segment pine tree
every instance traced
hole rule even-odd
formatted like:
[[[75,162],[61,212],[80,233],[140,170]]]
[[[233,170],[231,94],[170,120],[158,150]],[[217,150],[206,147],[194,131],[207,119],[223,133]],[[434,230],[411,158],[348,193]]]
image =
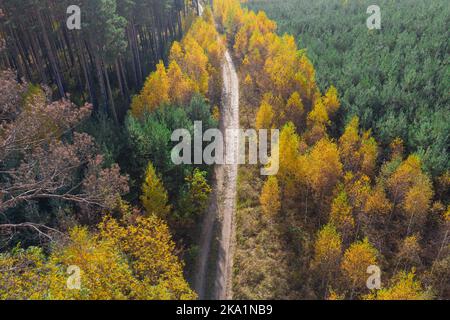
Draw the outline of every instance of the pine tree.
[[[199,170],[200,169],[196,168],[191,175],[186,178],[188,189],[187,195],[183,204],[182,209],[191,214],[189,215],[199,216],[204,213],[207,207],[208,203],[209,196],[212,190],[208,183],[206,178],[207,172]]]

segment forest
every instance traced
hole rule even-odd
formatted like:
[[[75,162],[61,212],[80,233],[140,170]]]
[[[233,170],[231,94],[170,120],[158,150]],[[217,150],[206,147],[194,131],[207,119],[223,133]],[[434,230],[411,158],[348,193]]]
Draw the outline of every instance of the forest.
[[[179,300],[208,299],[223,267],[231,268],[223,291],[226,299],[413,300],[450,299],[450,191],[449,8],[444,0],[379,1],[382,12],[382,30],[368,30],[366,24],[368,2],[332,0],[305,1],[173,0],[0,0],[0,300]],[[224,129],[233,112],[225,89],[234,68],[239,82],[239,116],[240,128],[279,129],[278,156],[272,154],[269,163],[280,163],[277,175],[261,176],[258,165],[239,165],[234,199],[224,199],[222,187],[231,182],[227,165],[174,164],[172,132],[183,127],[193,136],[195,121],[202,121],[204,132],[210,129]],[[70,4],[81,7],[81,29],[69,30],[66,24]],[[382,283],[375,287],[368,286],[369,269],[379,271]],[[232,238],[229,244],[219,230],[230,220]],[[198,270],[204,270],[205,290],[198,290]],[[221,264],[221,251],[231,255],[231,266]],[[236,210],[221,210],[228,200],[236,204]],[[207,231],[208,219],[212,219],[211,234]],[[206,270],[198,268],[205,256]],[[229,53],[233,69],[225,63]]]
[[[392,139],[387,146],[377,139],[376,130],[364,127],[364,117],[349,113],[350,120],[339,130],[340,113],[345,106],[345,98],[333,84],[323,86],[310,58],[308,48],[299,49],[293,35],[277,33],[277,23],[267,17],[264,11],[255,12],[242,8],[238,1],[223,1],[215,2],[215,9],[226,33],[237,62],[243,91],[241,99],[241,121],[243,126],[281,128],[279,144],[280,152],[280,170],[278,175],[263,179],[253,167],[240,168],[236,230],[236,251],[234,257],[233,298],[240,299],[415,299],[448,298],[448,186],[448,170],[442,174],[434,176],[427,170],[421,152],[410,153],[407,143],[399,135]],[[379,266],[382,271],[383,287],[379,290],[367,290],[367,267],[372,265]],[[267,12],[280,12],[281,8],[287,8],[285,12],[302,14],[303,6],[292,0],[292,6],[269,2]],[[448,144],[439,154],[448,164]],[[438,139],[448,139],[448,130],[442,132]],[[263,7],[265,3],[259,1],[254,4]],[[448,41],[442,39],[442,45],[448,46]],[[347,2],[334,5],[347,7]],[[367,91],[360,91],[364,98]],[[448,111],[448,102],[443,108]]]
[[[450,142],[450,122],[448,109],[450,102],[448,86],[450,82],[449,53],[450,22],[448,1],[438,0],[429,2],[421,0],[403,1],[380,0],[376,3],[381,9],[382,30],[368,30],[365,23],[368,16],[366,9],[372,3],[368,1],[356,1],[322,0],[314,1],[294,0],[278,1],[250,0],[248,4],[249,8],[256,11],[263,10],[277,23],[280,34],[286,33],[294,35],[300,48],[305,48],[317,72],[317,83],[322,91],[332,84],[339,90],[342,107],[332,131],[335,135],[342,134],[344,126],[356,115],[364,129],[371,129],[379,142],[386,146],[395,138],[400,137],[404,142],[408,152],[420,154],[426,170],[433,175],[441,174],[450,168],[448,153]]]

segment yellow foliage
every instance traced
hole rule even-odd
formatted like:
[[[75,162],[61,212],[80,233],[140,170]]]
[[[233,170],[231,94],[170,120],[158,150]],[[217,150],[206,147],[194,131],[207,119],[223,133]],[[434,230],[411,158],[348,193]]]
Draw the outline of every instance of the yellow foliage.
[[[298,165],[299,147],[300,139],[296,132],[295,126],[290,122],[283,127],[280,133],[279,144],[279,170],[278,174],[280,183],[284,187],[284,191],[288,196],[293,194],[297,191],[295,185],[297,173]]]
[[[340,153],[345,169],[355,172],[360,171],[364,174],[370,176],[374,174],[375,167],[378,154],[378,146],[375,140],[371,135],[371,130],[364,132],[361,136],[359,133],[359,118],[355,116],[351,120],[347,125],[343,134],[339,140],[339,147]]]
[[[215,121],[219,122],[219,121],[221,117],[220,109],[217,105],[213,107],[212,116]]]
[[[312,100],[313,96],[317,89],[315,79],[315,71],[313,66],[311,62],[307,57],[304,51],[301,51],[297,54],[300,56],[299,61],[299,70],[296,74],[295,78],[297,83],[300,87],[305,98]]]
[[[280,191],[277,178],[274,176],[270,176],[264,184],[260,198],[260,202],[263,212],[265,216],[274,216],[278,215],[281,207],[280,196]]]
[[[360,162],[361,172],[369,176],[373,176],[375,171],[376,162],[378,155],[378,146],[376,141],[371,135],[370,129],[364,133],[362,137],[360,149],[359,151],[361,158]]]
[[[412,155],[402,162],[394,172],[387,180],[387,187],[396,202],[400,201],[407,216],[410,220],[409,224],[421,222],[428,213],[433,195],[433,190],[430,178],[422,171],[420,158],[416,155]]]
[[[351,121],[347,125],[343,134],[339,140],[339,149],[342,161],[346,170],[356,171],[358,167],[360,157],[359,148],[360,139],[358,131],[359,129],[359,117],[353,117]]]
[[[32,247],[26,250],[16,248],[10,253],[0,254],[0,298],[4,299],[99,300],[146,299],[144,300],[165,299],[196,299],[196,295],[183,278],[182,265],[174,253],[175,247],[166,224],[155,216],[145,217],[137,217],[133,224],[123,226],[117,221],[108,217],[99,225],[99,233],[91,235],[86,228],[76,227],[70,231],[69,238],[53,246],[50,255],[47,259],[40,249]],[[70,265],[79,270],[79,288],[68,288],[70,274],[66,273]]]
[[[234,53],[240,63],[240,70],[242,81],[246,85],[245,105],[261,105],[261,97],[258,93],[263,92],[269,88],[277,99],[281,99],[280,105],[271,103],[275,121],[279,126],[290,121],[301,127],[305,105],[310,106],[318,91],[315,81],[315,70],[303,51],[299,51],[294,38],[289,35],[277,36],[276,31],[276,23],[267,18],[264,12],[256,13],[240,7],[239,1],[233,0],[219,0],[214,3],[215,16],[224,28],[230,38],[234,40]],[[336,90],[330,89],[326,99],[330,109],[336,109],[338,103]],[[323,114],[318,114],[322,111],[319,105],[315,113],[323,118]],[[325,118],[320,123],[328,122],[328,114]],[[325,136],[323,132],[316,141]],[[326,108],[322,104],[322,109],[326,112]]]
[[[345,252],[341,266],[343,273],[352,284],[354,286],[358,288],[364,287],[366,285],[367,275],[367,268],[371,265],[376,265],[378,252],[369,242],[367,238],[362,241],[353,243]]]
[[[392,141],[390,145],[391,155],[391,159],[400,158],[404,157],[403,156],[404,148],[404,144],[402,139],[398,137]]]
[[[175,41],[170,49],[169,60],[169,66],[167,70],[162,62],[159,63],[155,72],[151,73],[146,81],[140,94],[134,97],[131,106],[131,112],[133,116],[140,117],[146,112],[151,112],[162,104],[167,103],[186,104],[195,92],[199,92],[211,98],[215,98],[220,84],[220,66],[225,48],[220,40],[218,40],[219,35],[211,18],[211,14],[205,14],[204,17],[197,18],[192,24],[181,42]]]
[[[256,126],[255,124],[256,129],[271,129],[273,126],[274,117],[274,113],[272,107],[266,100],[262,101],[261,105],[257,113],[256,120]]]
[[[330,116],[334,115],[336,113],[340,106],[340,102],[338,96],[337,90],[334,86],[330,86],[330,87],[327,91],[323,99],[324,100],[324,104],[327,111]]]
[[[291,120],[297,125],[299,125],[303,116],[305,109],[304,111],[304,106],[300,95],[298,91],[294,91],[289,98],[287,102],[286,109],[286,114],[287,118]]]
[[[162,61],[160,61],[157,66],[157,70],[149,76],[144,85],[144,87],[139,96],[134,97],[131,106],[131,110],[132,114],[136,117],[140,117],[146,112],[150,112],[157,108],[161,104],[169,102],[169,81],[164,65]]]
[[[349,198],[350,203],[351,203],[353,208],[358,209],[358,210],[363,208],[366,201],[370,195],[372,191],[371,185],[371,181],[369,177],[365,175],[355,175],[351,172],[347,172],[344,179],[345,189]]]
[[[146,211],[147,215],[155,215],[159,217],[166,218],[169,213],[171,209],[168,203],[168,196],[167,192],[164,187],[161,180],[157,175],[155,169],[151,163],[149,163],[146,171],[145,178],[144,182],[142,186],[142,194],[140,198],[142,204]]]
[[[314,256],[313,260],[312,265],[315,268],[319,266],[326,268],[329,268],[338,266],[340,258],[342,254],[342,241],[341,236],[332,223],[329,223],[322,228],[318,233],[316,241],[314,247]]]
[[[408,236],[404,239],[399,247],[399,252],[398,250],[397,257],[398,263],[403,263],[405,267],[408,266],[417,266],[421,262],[420,255],[421,249],[420,247],[418,235],[412,235]]]
[[[392,205],[387,197],[384,189],[381,185],[377,185],[370,193],[365,202],[363,211],[367,214],[371,215],[375,215],[386,216],[392,209]]]
[[[352,208],[348,201],[346,192],[342,189],[332,203],[330,215],[330,222],[334,224],[338,229],[342,233],[348,235],[354,227],[355,223],[352,213]]]
[[[323,99],[317,99],[314,105],[312,110],[308,115],[307,119],[310,127],[311,127],[316,124],[325,125],[329,125],[330,123],[329,116],[325,106],[323,102]]]
[[[183,65],[184,53],[181,45],[178,41],[174,41],[171,48],[169,58],[171,62],[175,62],[179,65]]]
[[[330,288],[329,291],[328,295],[327,300],[343,300],[345,299],[345,295],[341,294],[338,294],[337,292]]]
[[[189,103],[190,100],[194,91],[194,86],[191,81],[181,70],[181,69],[175,59],[170,64],[167,72],[169,81],[169,95],[172,102],[182,105]]]
[[[342,165],[340,161],[337,145],[329,140],[325,138],[317,142],[313,147],[308,157],[307,178],[310,185],[317,195],[327,194],[332,190],[342,175]]]
[[[404,209],[408,215],[414,215],[419,214],[427,212],[430,206],[433,194],[432,190],[431,185],[422,185],[418,184],[420,185],[416,185],[409,189],[405,197],[405,200],[403,205]]]
[[[450,222],[450,204],[449,206],[448,204],[447,209],[444,214],[443,217],[444,215],[444,221],[449,222]]]
[[[204,50],[194,38],[188,34],[183,38],[183,43],[185,50],[184,63],[185,67],[185,71],[196,87],[196,91],[198,91],[205,95],[207,94],[208,90],[209,81],[208,66],[208,58]]]
[[[394,278],[391,287],[379,290],[374,291],[373,293],[363,297],[368,300],[428,300],[432,298],[428,293],[423,290],[421,282],[415,279],[415,272],[413,271],[408,273],[404,271],[400,271]]]

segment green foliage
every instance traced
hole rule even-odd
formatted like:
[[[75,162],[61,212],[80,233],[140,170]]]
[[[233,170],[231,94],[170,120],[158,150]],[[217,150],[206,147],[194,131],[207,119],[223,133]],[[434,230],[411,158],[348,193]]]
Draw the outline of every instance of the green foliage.
[[[85,132],[92,136],[95,140],[96,144],[100,149],[105,159],[105,165],[109,166],[115,163],[120,163],[121,167],[125,168],[127,167],[126,146],[126,133],[122,125],[118,125],[109,117],[104,113],[100,112],[95,115],[84,122],[80,128],[80,131]]]
[[[207,208],[209,196],[212,190],[207,181],[207,172],[195,168],[191,175],[186,177],[186,185],[178,206],[178,211],[176,215],[176,219],[180,219],[179,223],[185,226],[192,226],[205,211]]]
[[[180,192],[185,183],[185,178],[189,175],[192,170],[192,166],[188,165],[175,165],[171,159],[171,150],[178,142],[171,142],[171,136],[174,130],[183,128],[188,130],[193,138],[193,127],[194,121],[202,121],[204,130],[217,126],[217,122],[213,119],[209,106],[203,98],[199,95],[193,97],[190,104],[185,107],[166,105],[162,106],[153,112],[147,114],[141,119],[137,119],[131,115],[127,116],[126,123],[129,150],[127,160],[131,174],[136,180],[141,178],[149,161],[152,162],[156,170],[161,176],[170,196],[174,197],[180,194]]]

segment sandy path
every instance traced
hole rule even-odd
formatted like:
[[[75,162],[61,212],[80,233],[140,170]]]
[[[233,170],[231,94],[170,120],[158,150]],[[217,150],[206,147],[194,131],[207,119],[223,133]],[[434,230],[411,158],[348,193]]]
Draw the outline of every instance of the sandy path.
[[[209,208],[204,218],[200,240],[199,251],[194,287],[200,299],[210,298],[215,299],[231,299],[232,252],[234,225],[234,217],[236,209],[236,204],[238,161],[238,140],[237,135],[227,136],[226,129],[239,129],[239,80],[230,53],[226,51],[222,67],[223,79],[223,91],[220,128],[223,133],[225,142],[224,151],[227,165],[215,165],[214,174],[213,191]],[[216,220],[219,224],[219,244],[216,262],[212,261],[210,257]],[[211,280],[214,284],[211,298],[206,296],[207,280]],[[212,279],[208,278],[208,265],[216,263],[216,269]]]
[[[219,203],[220,223],[220,241],[218,253],[214,292],[213,299],[224,299],[231,298],[232,255],[232,241],[234,225],[234,219],[236,208],[237,183],[239,142],[238,138],[239,118],[239,86],[238,77],[232,60],[228,51],[226,51],[223,69],[223,104],[222,108],[223,126],[224,130],[235,129],[233,135],[225,135],[225,158],[228,164],[222,165],[223,175],[223,180],[221,198]]]

